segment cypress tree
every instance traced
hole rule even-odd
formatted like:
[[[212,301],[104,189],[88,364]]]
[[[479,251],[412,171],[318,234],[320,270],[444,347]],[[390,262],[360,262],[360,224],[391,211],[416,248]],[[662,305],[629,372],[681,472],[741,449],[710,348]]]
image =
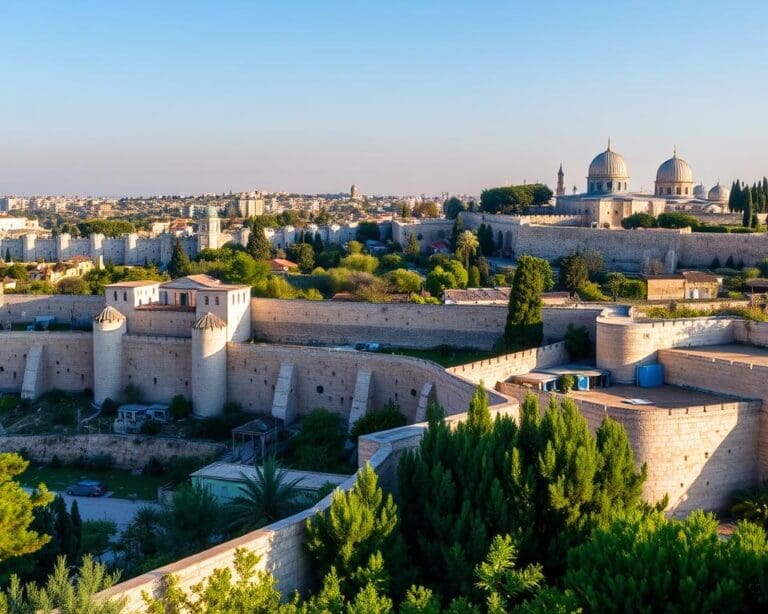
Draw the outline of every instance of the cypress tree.
[[[59,494],[54,500],[52,506],[55,518],[54,525],[54,535],[59,547],[60,554],[66,556],[68,561],[74,561],[77,555],[77,542],[71,517],[67,511],[65,502]]]
[[[458,238],[465,230],[461,214],[458,214],[453,224],[450,242],[451,251],[455,252],[457,246]]]
[[[190,262],[187,255],[182,248],[180,240],[177,238],[174,242],[171,259],[166,270],[173,279],[187,275],[190,269]]]
[[[77,555],[81,555],[82,535],[82,519],[80,515],[77,500],[73,500],[70,509],[70,517],[73,529],[74,543],[74,551]]]
[[[6,248],[5,257],[5,261],[6,263],[10,263],[13,261],[11,256],[10,249],[8,248]]]
[[[746,189],[744,193],[742,198],[744,203],[743,210],[742,226],[746,227],[752,227],[752,221],[754,212],[753,207],[752,193],[750,189]]]
[[[542,305],[540,296],[546,286],[542,273],[542,263],[547,264],[539,259],[528,255],[520,257],[511,287],[507,319],[503,338],[505,348],[510,351],[526,349],[540,345],[543,338]]]
[[[269,260],[271,257],[271,246],[264,232],[263,226],[259,223],[252,223],[251,232],[246,247],[246,251],[254,260],[261,261]]]

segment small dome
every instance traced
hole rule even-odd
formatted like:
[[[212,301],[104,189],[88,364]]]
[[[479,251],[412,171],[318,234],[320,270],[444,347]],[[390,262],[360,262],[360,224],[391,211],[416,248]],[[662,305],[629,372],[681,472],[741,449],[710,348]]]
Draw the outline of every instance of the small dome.
[[[713,188],[708,191],[707,200],[717,203],[727,203],[729,199],[730,195],[730,189],[722,185],[718,182]]]
[[[94,317],[94,321],[98,323],[112,323],[121,321],[125,320],[125,316],[117,310],[111,306],[107,306],[98,314]]]
[[[697,184],[693,190],[693,194],[695,198],[703,199],[707,199],[708,189],[702,184]]]
[[[684,160],[677,157],[676,152],[673,157],[662,163],[658,169],[656,177],[656,182],[661,183],[694,183],[694,178],[693,171],[688,163]]]
[[[226,323],[213,313],[208,312],[197,320],[193,325],[193,329],[204,330],[209,330],[225,328],[227,327]]]
[[[623,156],[611,150],[609,142],[608,148],[594,158],[590,164],[588,174],[589,178],[628,178],[629,176],[627,164]]]

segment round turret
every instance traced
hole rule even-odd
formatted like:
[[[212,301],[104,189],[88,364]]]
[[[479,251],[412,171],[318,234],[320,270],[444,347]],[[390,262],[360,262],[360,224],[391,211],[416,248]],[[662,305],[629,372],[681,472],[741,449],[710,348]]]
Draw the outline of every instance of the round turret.
[[[226,402],[227,382],[227,324],[213,313],[208,312],[197,320],[192,328],[192,402],[195,415],[199,417],[209,417],[219,414]]]
[[[123,374],[123,339],[127,329],[125,316],[113,307],[107,305],[93,320],[94,400],[95,404],[100,406],[108,397],[117,402],[122,392]]]

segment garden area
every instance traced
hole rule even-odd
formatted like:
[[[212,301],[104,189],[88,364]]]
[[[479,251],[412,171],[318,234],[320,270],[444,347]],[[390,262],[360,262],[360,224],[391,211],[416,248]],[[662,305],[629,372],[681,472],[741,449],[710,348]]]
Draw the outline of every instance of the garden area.
[[[6,433],[34,435],[51,434],[71,435],[79,433],[112,433],[112,417],[100,415],[97,409],[93,405],[89,394],[72,394],[53,389],[35,401],[30,401],[13,394],[0,394],[0,423]]]
[[[456,348],[449,346],[439,346],[434,348],[424,349],[394,348],[386,350],[386,353],[417,358],[434,362],[446,368],[448,368],[481,360],[492,358],[498,355],[497,353],[466,348]]]

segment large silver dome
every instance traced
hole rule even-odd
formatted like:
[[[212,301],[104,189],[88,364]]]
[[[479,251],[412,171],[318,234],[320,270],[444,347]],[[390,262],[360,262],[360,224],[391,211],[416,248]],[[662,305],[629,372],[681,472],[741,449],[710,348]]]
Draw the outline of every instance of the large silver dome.
[[[625,160],[623,156],[611,150],[610,141],[607,149],[595,157],[590,164],[588,174],[589,178],[602,179],[625,179],[629,177],[628,168]]]
[[[707,200],[718,203],[727,203],[729,199],[730,195],[730,189],[722,185],[718,182],[713,188],[709,190]]]
[[[673,157],[662,163],[658,169],[656,177],[656,182],[663,183],[694,183],[694,178],[693,171],[688,163],[684,160],[677,157],[676,152]]]

